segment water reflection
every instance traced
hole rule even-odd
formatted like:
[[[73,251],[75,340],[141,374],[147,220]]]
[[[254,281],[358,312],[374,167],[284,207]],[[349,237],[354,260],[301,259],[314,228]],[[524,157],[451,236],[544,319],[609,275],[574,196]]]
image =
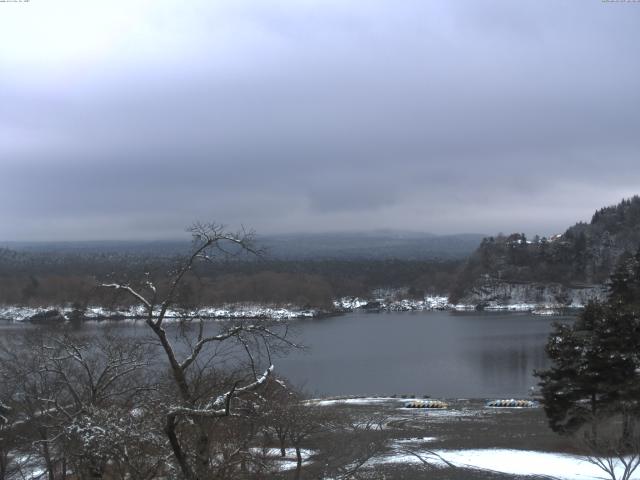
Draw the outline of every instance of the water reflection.
[[[524,396],[537,381],[533,376],[533,370],[545,368],[547,364],[544,347],[551,323],[558,318],[539,317],[518,313],[481,313],[421,312],[372,315],[355,313],[332,319],[305,323],[301,328],[302,340],[311,348],[308,355],[294,354],[280,361],[278,370],[297,382],[304,383],[318,394],[379,394],[408,393],[463,397]]]
[[[523,397],[537,381],[532,374],[534,370],[547,367],[544,345],[552,322],[559,318],[539,317],[521,313],[443,312],[416,312],[375,314],[355,313],[328,318],[295,322],[298,340],[309,347],[304,351],[295,351],[276,361],[276,371],[312,393],[327,395],[356,394],[389,394],[400,393],[446,397]],[[81,335],[93,335],[111,330],[129,336],[147,336],[151,333],[144,324],[118,324],[111,327],[95,324],[83,326]],[[9,324],[0,326],[4,338],[22,328]],[[217,352],[219,360],[233,358],[233,351],[222,349]],[[168,325],[169,334],[177,334],[177,327]],[[219,323],[213,321],[206,329],[219,328]]]

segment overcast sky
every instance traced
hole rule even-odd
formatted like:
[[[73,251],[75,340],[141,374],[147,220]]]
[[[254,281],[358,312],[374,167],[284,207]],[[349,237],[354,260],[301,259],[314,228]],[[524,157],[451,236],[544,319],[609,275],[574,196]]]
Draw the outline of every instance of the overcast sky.
[[[588,220],[595,209],[640,192],[640,3],[604,3],[600,0],[410,0],[142,1],[32,0],[27,3],[0,3],[0,240],[181,238],[185,226],[196,220],[214,220],[234,226],[245,224],[261,233],[351,230],[406,229],[438,233],[518,231],[547,234],[559,231],[578,220]]]

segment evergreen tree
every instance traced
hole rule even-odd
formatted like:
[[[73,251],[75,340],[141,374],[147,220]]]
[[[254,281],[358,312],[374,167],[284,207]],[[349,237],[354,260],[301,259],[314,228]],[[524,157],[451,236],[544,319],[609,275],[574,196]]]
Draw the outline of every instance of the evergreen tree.
[[[610,278],[609,289],[609,297],[610,303],[617,304],[626,304],[632,299],[632,292],[630,288],[631,273],[629,268],[630,259],[628,255],[623,255],[618,262],[614,271]]]
[[[573,433],[586,424],[590,424],[595,428],[595,418],[621,416],[627,425],[629,418],[640,416],[640,251],[633,257],[627,257],[619,264],[610,281],[610,295],[606,303],[590,303],[572,325],[556,325],[549,339],[546,350],[552,362],[551,369],[535,373],[540,379],[545,408],[551,427],[554,431],[565,434]]]
[[[609,289],[609,304],[622,308],[637,310],[640,305],[640,248],[635,255],[623,254],[619,260],[617,265],[613,273],[610,278]]]
[[[545,409],[551,428],[558,433],[573,433],[605,408],[606,402],[603,397],[606,387],[603,382],[607,377],[607,365],[600,361],[595,343],[594,326],[602,316],[604,307],[596,303],[590,303],[573,325],[556,324],[546,347],[547,353],[552,362],[552,368],[535,374],[540,378]]]

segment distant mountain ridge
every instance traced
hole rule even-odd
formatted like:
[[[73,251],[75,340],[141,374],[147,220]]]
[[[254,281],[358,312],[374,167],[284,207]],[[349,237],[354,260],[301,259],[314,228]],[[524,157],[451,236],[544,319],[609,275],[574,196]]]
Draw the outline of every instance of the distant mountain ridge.
[[[418,260],[445,259],[463,259],[472,253],[484,236],[479,234],[437,235],[426,233],[382,231],[377,232],[277,235],[265,236],[258,239],[265,248],[268,255],[278,259],[295,260],[327,259],[346,260],[387,259]]]
[[[420,260],[443,259],[463,259],[472,253],[485,235],[478,234],[437,235],[426,233],[399,231],[374,231],[368,232],[317,233],[299,234],[258,235],[257,246],[265,251],[266,257],[276,260],[304,260],[325,259],[348,260],[385,259]],[[169,257],[188,252],[190,245],[188,241],[74,241],[70,242],[0,242],[0,248],[4,247],[16,252],[40,255],[45,254],[91,256],[97,255],[116,256]]]
[[[483,239],[479,247],[469,258],[459,276],[451,295],[453,301],[482,304],[494,302],[501,303],[517,302],[530,303],[538,302],[567,304],[577,297],[584,298],[603,295],[606,281],[623,255],[635,253],[640,245],[640,196],[622,200],[619,204],[597,210],[589,223],[580,222],[569,228],[562,234],[548,238],[536,236],[530,239],[523,234],[515,233],[508,236],[490,237]]]

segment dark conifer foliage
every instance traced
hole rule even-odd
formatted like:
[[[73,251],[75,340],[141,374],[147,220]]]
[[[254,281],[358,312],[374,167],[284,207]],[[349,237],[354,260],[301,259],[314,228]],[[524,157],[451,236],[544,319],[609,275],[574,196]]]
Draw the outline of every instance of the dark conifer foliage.
[[[534,237],[531,241],[522,233],[515,233],[508,236],[502,234],[484,239],[479,247],[470,257],[460,273],[451,293],[452,301],[459,301],[479,281],[486,275],[499,280],[516,283],[534,282],[547,283],[560,283],[566,286],[582,286],[586,284],[601,284],[607,281],[621,256],[629,252],[635,252],[640,242],[640,195],[621,201],[618,205],[600,209],[594,214],[590,223],[578,223],[566,230],[563,234],[550,237]]]
[[[552,361],[552,368],[536,373],[540,379],[545,408],[552,429],[563,434],[574,433],[585,424],[595,425],[596,420],[621,415],[625,422],[640,415],[640,261],[640,249],[635,256],[623,256],[611,278],[609,299],[603,303],[590,303],[572,325],[556,324],[547,344],[546,351]]]
[[[610,301],[620,307],[635,309],[640,301],[640,247],[637,252],[633,255],[626,253],[621,257],[611,277],[609,287]]]

